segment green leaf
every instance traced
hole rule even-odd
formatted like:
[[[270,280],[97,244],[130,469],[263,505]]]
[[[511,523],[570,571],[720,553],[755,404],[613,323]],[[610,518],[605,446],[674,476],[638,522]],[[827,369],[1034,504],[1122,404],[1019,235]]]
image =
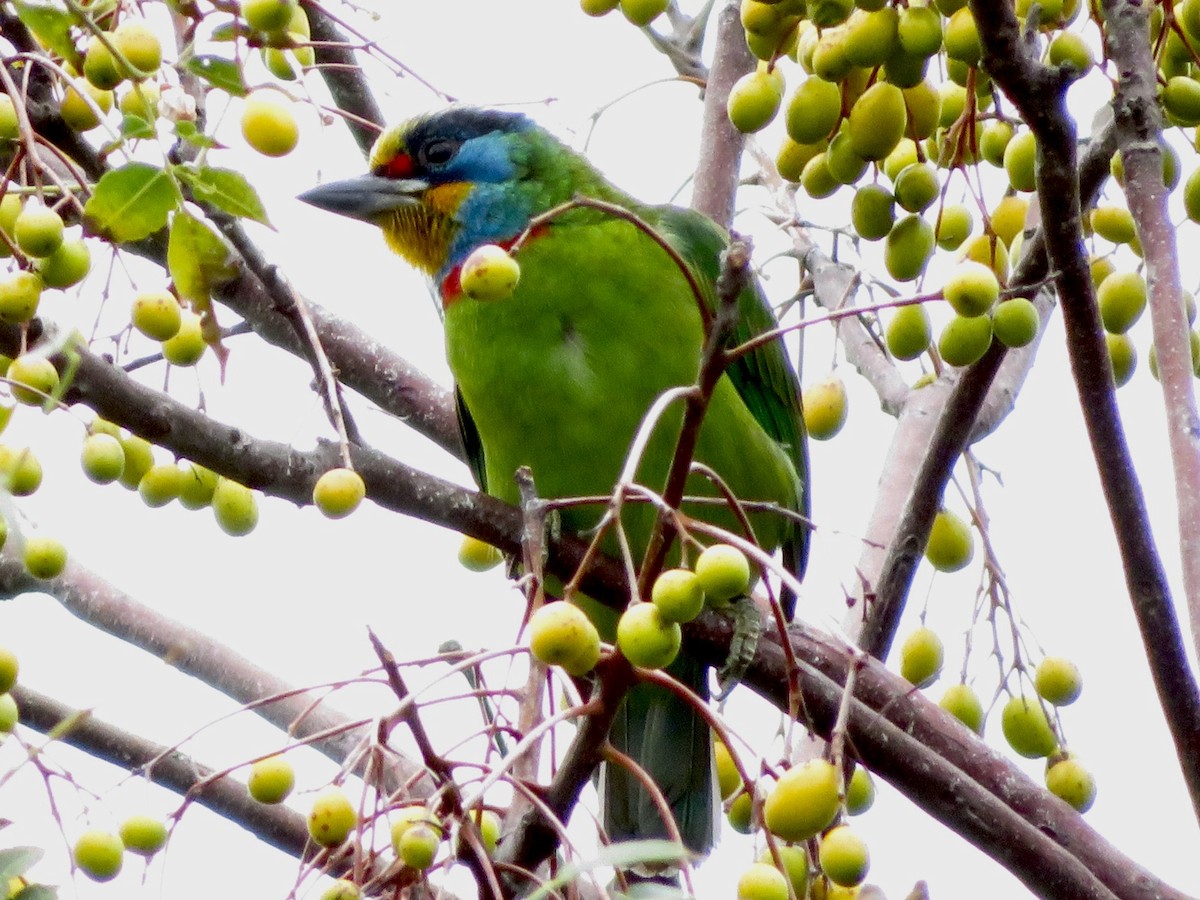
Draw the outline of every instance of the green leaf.
[[[186,69],[214,86],[234,96],[244,97],[248,92],[239,67],[236,62],[213,55],[202,55],[190,59],[186,64]]]
[[[174,216],[171,226],[167,255],[168,268],[179,294],[199,308],[207,308],[212,290],[233,278],[237,273],[233,255],[223,240],[205,223],[183,209]]]
[[[11,898],[11,900],[58,900],[57,888],[39,884],[32,884],[27,886]]]
[[[156,132],[153,126],[140,116],[124,115],[121,127],[121,134],[128,139],[150,139],[156,137]]]
[[[182,120],[175,124],[175,133],[177,137],[197,147],[204,148],[216,148],[221,146],[216,140],[200,131],[192,121]]]
[[[577,880],[582,873],[598,868],[607,867],[626,869],[638,864],[674,864],[681,865],[693,855],[681,844],[666,840],[639,840],[622,842],[605,846],[591,859],[563,867],[552,881],[543,883],[537,890],[528,896],[527,900],[541,900],[552,895],[554,891]],[[665,893],[655,893],[654,897],[670,897],[682,900],[690,896],[680,889],[664,886]]]
[[[263,205],[255,190],[241,173],[230,169],[207,167],[178,166],[176,170],[178,177],[190,187],[197,201],[207,203],[234,216],[250,219],[265,225],[270,225]]]
[[[169,213],[180,205],[180,197],[176,185],[163,169],[143,163],[131,163],[107,173],[101,178],[84,208],[84,215],[88,225],[94,233],[119,243],[136,241],[151,235],[165,226]]]
[[[7,884],[11,878],[23,876],[30,868],[42,858],[44,854],[41,849],[34,847],[15,847],[0,851],[0,884]]]
[[[74,17],[64,9],[50,3],[29,2],[29,0],[13,0],[18,16],[43,45],[69,62],[78,69],[82,64],[82,59],[71,37],[70,30],[75,23]]]

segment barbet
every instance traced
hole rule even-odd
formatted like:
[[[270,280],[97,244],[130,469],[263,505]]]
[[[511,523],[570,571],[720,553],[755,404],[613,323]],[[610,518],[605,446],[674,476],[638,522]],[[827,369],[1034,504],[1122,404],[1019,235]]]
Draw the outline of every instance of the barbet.
[[[610,495],[646,411],[664,391],[696,382],[705,335],[700,301],[715,309],[715,284],[728,235],[708,218],[689,209],[641,204],[612,185],[584,159],[521,113],[453,107],[403,123],[381,134],[371,154],[369,175],[317,187],[300,198],[318,207],[379,226],[392,249],[432,277],[443,311],[446,351],[454,377],[463,436],[475,477],[487,494],[517,503],[516,469],[528,465],[542,498]],[[768,550],[782,549],[785,564],[799,576],[807,558],[808,473],[797,381],[778,340],[738,359],[716,385],[696,446],[695,459],[713,469],[740,500],[771,504],[800,516],[758,511],[750,517],[757,542]],[[715,805],[711,732],[689,704],[661,688],[642,684],[627,695],[609,739],[647,770],[667,800],[686,845],[705,855],[714,841]],[[631,775],[613,765],[603,778],[603,823],[612,841],[668,836],[669,831],[652,799]],[[520,237],[520,280],[510,297],[479,301],[463,293],[459,276],[466,257],[483,244],[510,245]],[[652,433],[637,478],[656,492],[663,489],[683,419],[677,402]],[[582,196],[627,209],[657,232],[683,259],[702,298],[664,247],[631,222],[602,209],[575,206],[528,229],[534,218]],[[741,295],[735,342],[775,327],[774,317],[756,284]],[[627,503],[621,521],[636,561],[646,549],[656,512],[648,503]],[[685,652],[668,670],[703,699],[708,699],[707,671]],[[603,507],[571,505],[560,511],[563,529],[583,535],[597,524]],[[722,504],[684,504],[688,514],[736,532],[745,530]],[[612,640],[616,614],[585,604],[606,639]],[[688,481],[688,496],[714,495],[712,483],[695,475]]]

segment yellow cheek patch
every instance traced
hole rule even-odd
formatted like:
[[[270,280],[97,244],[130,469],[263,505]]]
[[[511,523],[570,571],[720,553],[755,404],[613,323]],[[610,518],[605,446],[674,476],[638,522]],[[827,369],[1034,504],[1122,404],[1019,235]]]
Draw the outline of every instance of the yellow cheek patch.
[[[472,185],[468,182],[452,182],[430,188],[424,195],[424,204],[441,215],[451,217],[456,213],[459,207],[471,191]]]
[[[392,249],[413,265],[431,275],[436,274],[444,264],[455,227],[452,219],[435,211],[427,205],[404,208],[393,213],[381,223],[387,242]]]

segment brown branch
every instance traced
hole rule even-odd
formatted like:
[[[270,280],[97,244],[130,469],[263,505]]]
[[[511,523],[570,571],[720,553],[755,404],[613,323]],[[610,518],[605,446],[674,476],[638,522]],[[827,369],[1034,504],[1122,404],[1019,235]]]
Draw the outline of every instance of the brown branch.
[[[1138,477],[1129,452],[1117,406],[1109,358],[1083,243],[1080,185],[1076,168],[1077,131],[1063,103],[1069,74],[1042,66],[1022,39],[1014,12],[1006,5],[970,0],[993,76],[1038,137],[1037,189],[1039,197],[1053,198],[1054,215],[1043,215],[1045,243],[1062,304],[1069,355],[1083,415],[1125,571],[1127,586],[1158,694],[1196,814],[1200,817],[1200,759],[1194,751],[1200,744],[1200,695],[1187,658],[1164,569],[1156,547]],[[1131,8],[1124,27],[1136,29],[1130,18],[1145,20]]]

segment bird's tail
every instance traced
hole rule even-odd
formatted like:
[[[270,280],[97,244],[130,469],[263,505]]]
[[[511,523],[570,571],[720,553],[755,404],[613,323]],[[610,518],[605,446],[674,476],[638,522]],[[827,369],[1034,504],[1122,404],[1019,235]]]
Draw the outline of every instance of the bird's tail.
[[[693,706],[676,694],[660,686],[644,683],[636,685],[627,695],[610,731],[610,742],[646,770],[664,796],[685,845],[696,854],[706,855],[716,838],[715,775],[712,758],[712,739],[709,727]],[[670,837],[670,832],[657,805],[633,774],[618,765],[605,765],[601,787],[604,826],[612,842]],[[706,669],[697,660],[681,655],[667,671],[707,702],[708,696]]]

